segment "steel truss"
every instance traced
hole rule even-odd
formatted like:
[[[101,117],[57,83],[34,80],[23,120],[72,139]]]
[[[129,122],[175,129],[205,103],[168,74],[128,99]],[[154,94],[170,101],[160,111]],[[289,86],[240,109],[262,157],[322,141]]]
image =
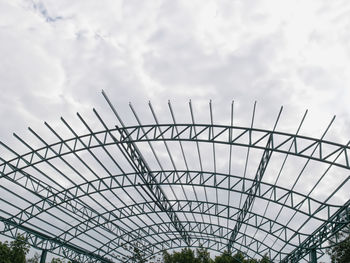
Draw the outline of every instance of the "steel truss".
[[[150,260],[164,250],[186,247],[204,247],[219,253],[241,251],[251,258],[259,258],[266,254],[275,262],[309,262],[309,256],[313,262],[323,256],[327,241],[350,222],[350,196],[338,196],[349,188],[349,143],[345,145],[326,140],[325,136],[331,126],[334,118],[319,139],[298,135],[307,113],[303,116],[296,133],[278,132],[277,125],[282,113],[282,107],[272,130],[254,128],[255,103],[250,127],[233,126],[233,107],[232,103],[230,125],[219,125],[214,123],[211,101],[209,107],[210,124],[195,123],[193,104],[189,103],[191,123],[177,123],[172,106],[168,104],[172,123],[160,123],[151,104],[149,106],[154,122],[143,125],[134,108],[130,106],[138,125],[126,125],[104,92],[103,94],[118,124],[109,127],[98,112],[93,109],[101,128],[91,127],[79,113],[78,117],[88,132],[79,135],[68,122],[61,118],[64,125],[72,135],[66,139],[48,124],[44,123],[56,139],[50,143],[33,130],[28,129],[42,146],[36,148],[17,135],[13,134],[29,151],[20,154],[1,141],[2,152],[13,157],[0,158],[0,234],[14,238],[19,233],[24,234],[29,244],[44,251],[60,255],[78,262],[126,262],[134,260],[134,248],[140,249],[142,257]],[[286,187],[282,179],[286,164],[291,159],[297,159],[302,165],[293,178],[292,186]],[[236,151],[246,151],[242,173],[232,173]],[[335,184],[325,194],[319,195],[316,191],[325,178],[332,177],[332,173],[336,174]],[[260,159],[253,175],[247,173],[252,154],[257,154]],[[314,168],[312,177],[305,172],[313,163],[324,165],[323,173]],[[309,185],[304,192],[296,186],[304,179]],[[219,147],[226,147],[228,154],[224,156],[219,155]],[[275,155],[284,161],[280,165],[273,164]],[[209,158],[213,168],[207,169],[205,164]],[[213,149],[209,153],[201,148],[209,146]],[[197,169],[190,168],[194,162],[198,163]],[[226,172],[221,172],[223,164],[227,167]],[[339,171],[346,175],[338,176]]]

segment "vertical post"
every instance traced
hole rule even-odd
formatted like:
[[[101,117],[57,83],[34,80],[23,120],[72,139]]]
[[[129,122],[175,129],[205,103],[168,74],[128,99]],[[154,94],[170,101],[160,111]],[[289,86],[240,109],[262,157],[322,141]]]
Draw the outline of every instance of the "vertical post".
[[[47,250],[42,250],[40,261],[40,263],[45,263],[47,254]]]
[[[312,248],[310,251],[310,263],[317,263],[317,259],[316,248]]]

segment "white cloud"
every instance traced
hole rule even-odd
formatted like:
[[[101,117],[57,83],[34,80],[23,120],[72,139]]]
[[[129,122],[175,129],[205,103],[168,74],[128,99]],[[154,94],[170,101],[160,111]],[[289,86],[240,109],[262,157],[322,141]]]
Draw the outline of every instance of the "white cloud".
[[[86,115],[95,106],[105,115],[109,110],[100,93],[104,88],[129,124],[136,122],[131,117],[127,104],[131,100],[142,115],[151,99],[160,119],[168,119],[167,99],[173,99],[177,117],[189,120],[187,100],[192,98],[197,122],[209,119],[208,100],[213,99],[215,118],[228,124],[231,99],[235,101],[235,124],[249,125],[254,101],[258,101],[256,122],[254,126],[272,127],[280,105],[286,105],[279,128],[294,133],[305,109],[309,107],[310,113],[302,130],[305,134],[319,137],[334,113],[338,115],[338,119],[327,138],[343,142],[348,141],[350,116],[348,101],[350,97],[350,45],[350,3],[346,1],[229,1],[160,1],[52,1],[27,0],[7,1],[1,0],[0,5],[0,117],[2,121],[0,132],[1,140],[10,141],[11,131],[22,131],[29,125],[41,130],[43,119],[56,124],[62,114],[74,126],[76,110]]]

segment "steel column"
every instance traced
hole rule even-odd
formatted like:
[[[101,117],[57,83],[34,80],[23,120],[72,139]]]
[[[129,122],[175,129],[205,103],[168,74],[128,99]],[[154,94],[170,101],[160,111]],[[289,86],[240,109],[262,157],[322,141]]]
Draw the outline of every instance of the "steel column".
[[[297,262],[310,252],[310,248],[315,248],[321,246],[324,242],[328,241],[330,237],[334,236],[335,234],[341,230],[350,223],[350,200],[349,200],[324,223],[318,228],[295,249],[282,260],[281,263],[293,262]]]
[[[40,261],[40,263],[45,263],[47,254],[47,250],[42,250]]]
[[[190,122],[177,123],[169,101],[172,122],[168,123],[159,122],[151,105],[149,104],[153,119],[140,119],[131,105],[131,109],[136,119],[136,124],[124,123],[105,94],[103,93],[117,120],[108,123],[93,110],[100,123],[88,124],[78,112],[77,116],[88,131],[76,131],[65,120],[61,118],[71,137],[66,137],[46,123],[54,138],[48,141],[29,128],[38,143],[13,135],[25,146],[26,152],[18,152],[0,141],[0,234],[12,238],[23,235],[28,244],[40,251],[40,263],[46,263],[48,253],[63,257],[75,263],[88,263],[129,262],[135,257],[132,248],[139,248],[143,258],[148,259],[164,250],[186,247],[202,247],[219,253],[240,251],[250,258],[268,256],[271,261],[280,263],[317,262],[326,252],[329,240],[339,242],[337,233],[350,224],[350,202],[347,189],[350,179],[350,142],[345,145],[323,139],[334,118],[321,138],[313,138],[299,135],[300,125],[296,133],[287,133],[275,130],[280,114],[273,129],[262,129],[253,126],[256,104],[255,103],[250,127],[233,126],[233,105],[231,105],[231,125],[215,124],[211,101],[209,105],[210,122],[195,122],[193,109],[190,101]],[[328,181],[332,182],[326,192],[319,194]],[[310,187],[298,187],[306,182]],[[286,163],[289,154],[293,159]],[[187,150],[191,157],[186,160]],[[249,167],[253,161],[257,166]],[[240,164],[244,170],[241,174]]]
[[[310,251],[310,263],[317,263],[317,259],[316,248],[312,248]]]

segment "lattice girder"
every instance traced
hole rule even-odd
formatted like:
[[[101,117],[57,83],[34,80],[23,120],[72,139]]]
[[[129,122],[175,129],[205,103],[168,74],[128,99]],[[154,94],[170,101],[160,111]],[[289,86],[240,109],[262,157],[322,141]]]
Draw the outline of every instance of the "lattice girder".
[[[35,247],[81,262],[126,262],[133,259],[133,252],[125,249],[125,245],[141,249],[143,257],[150,258],[165,249],[202,246],[217,252],[242,250],[248,257],[261,257],[266,253],[276,262],[298,262],[305,259],[310,251],[316,249],[316,257],[322,257],[328,239],[350,222],[349,201],[334,203],[332,197],[341,189],[348,185],[350,176],[339,177],[334,189],[321,201],[311,194],[332,166],[349,172],[349,143],[344,145],[324,139],[331,123],[320,139],[298,135],[306,114],[296,133],[280,132],[276,128],[282,109],[279,114],[275,126],[271,130],[254,128],[255,105],[250,128],[232,125],[233,107],[231,111],[231,125],[214,124],[212,106],[210,101],[210,123],[204,124],[195,122],[193,107],[190,102],[191,123],[177,123],[172,108],[169,102],[172,123],[160,123],[151,105],[150,109],[155,122],[143,125],[132,105],[130,106],[138,125],[125,125],[109,100],[104,94],[119,124],[110,128],[95,109],[95,115],[103,128],[93,128],[78,114],[79,119],[88,132],[80,136],[62,117],[64,124],[72,134],[70,138],[64,138],[49,125],[45,124],[57,139],[52,143],[48,143],[33,130],[29,130],[43,146],[34,147],[18,136],[14,135],[29,151],[25,153],[18,153],[1,141],[0,146],[14,157],[0,159],[0,191],[7,194],[0,196],[0,202],[4,204],[0,209],[0,233],[14,238],[18,232],[25,233],[29,243]],[[287,157],[292,156],[304,161],[303,168],[291,188],[263,178],[271,178],[270,159],[276,155]],[[231,169],[232,147],[240,151],[247,151],[245,166],[249,165],[249,151],[258,150],[261,154],[255,174],[234,174]],[[300,191],[294,187],[311,160],[328,167],[318,178],[309,192]],[[216,171],[219,165],[217,149],[220,145],[230,150],[227,162],[229,166],[228,173]],[[196,157],[200,164],[199,169],[190,169],[184,148],[187,143],[193,143],[192,162]],[[201,145],[212,145],[211,161],[213,169],[203,168],[203,158],[209,154],[201,152]],[[178,169],[175,154],[169,144],[178,144],[186,169]],[[148,154],[155,156],[155,163],[148,164]],[[166,167],[162,165],[166,154],[170,164]],[[271,205],[276,214],[266,212]],[[164,146],[163,152],[157,152],[160,144]],[[265,211],[259,210],[259,206],[265,206]],[[87,155],[94,163],[87,161]],[[120,172],[113,172],[111,166]],[[225,202],[218,202],[225,196]],[[68,183],[63,184],[59,179]]]

